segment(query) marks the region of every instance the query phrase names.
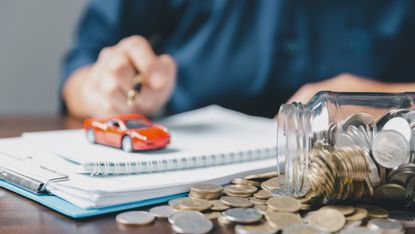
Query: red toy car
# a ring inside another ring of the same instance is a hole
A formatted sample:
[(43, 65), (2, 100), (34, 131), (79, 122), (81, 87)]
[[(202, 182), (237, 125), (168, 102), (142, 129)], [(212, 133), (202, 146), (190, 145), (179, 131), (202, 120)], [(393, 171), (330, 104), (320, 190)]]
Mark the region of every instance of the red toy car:
[(167, 129), (163, 126), (154, 124), (144, 116), (139, 114), (126, 114), (108, 118), (92, 118), (84, 121), (84, 128), (88, 140), (92, 143), (98, 143), (120, 148), (127, 152), (131, 152), (135, 150), (147, 150), (163, 148), (167, 146), (170, 142), (170, 135)]

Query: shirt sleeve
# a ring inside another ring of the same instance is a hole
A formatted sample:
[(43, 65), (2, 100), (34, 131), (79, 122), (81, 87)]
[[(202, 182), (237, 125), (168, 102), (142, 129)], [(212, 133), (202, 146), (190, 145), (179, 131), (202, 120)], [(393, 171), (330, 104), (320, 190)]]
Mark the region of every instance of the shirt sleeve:
[[(64, 84), (70, 75), (75, 71), (81, 67), (95, 63), (101, 49), (117, 44), (123, 38), (133, 35), (141, 35), (148, 38), (164, 29), (163, 22), (163, 15), (165, 15), (167, 1), (163, 0), (155, 0), (150, 1), (144, 0), (136, 0), (132, 1), (126, 0), (92, 0), (85, 10), (77, 25), (74, 35), (73, 43), (63, 60), (62, 78), (60, 84), (59, 91), (61, 92)], [(62, 106), (64, 112), (66, 107)]]

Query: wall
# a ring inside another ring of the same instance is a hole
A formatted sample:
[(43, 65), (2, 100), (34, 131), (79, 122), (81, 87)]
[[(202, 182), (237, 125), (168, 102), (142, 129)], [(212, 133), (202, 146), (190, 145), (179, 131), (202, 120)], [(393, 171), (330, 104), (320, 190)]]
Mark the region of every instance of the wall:
[(17, 114), (49, 115), (58, 113), (59, 102), (57, 89), (60, 76), (60, 68), (63, 54), (71, 44), (74, 28), (79, 17), (88, 0), (1, 0), (0, 5), (0, 115)]

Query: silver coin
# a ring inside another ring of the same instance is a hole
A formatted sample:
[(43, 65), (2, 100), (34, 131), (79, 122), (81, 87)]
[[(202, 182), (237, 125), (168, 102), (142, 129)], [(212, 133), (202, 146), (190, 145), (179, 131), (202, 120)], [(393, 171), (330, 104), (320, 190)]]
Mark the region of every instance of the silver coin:
[(335, 146), (339, 148), (348, 147), (356, 146), (356, 144), (352, 137), (349, 134), (345, 133), (337, 133), (335, 137)]
[(374, 122), (374, 120), (373, 116), (367, 113), (361, 112), (363, 113), (358, 113), (350, 116), (342, 122), (342, 127), (345, 132), (349, 126), (355, 126), (357, 127), (361, 125), (365, 126), (367, 125), (371, 126)]
[(155, 218), (154, 216), (145, 211), (131, 211), (127, 212), (121, 213), (116, 216), (116, 221), (119, 223), (127, 225), (144, 225), (149, 224), (153, 222)]
[(162, 206), (160, 206), (154, 207), (149, 210), (149, 213), (158, 218), (167, 218), (171, 215), (175, 213), (175, 212), (170, 206), (166, 205)]
[(192, 216), (196, 215), (202, 218), (206, 217), (200, 212), (196, 211), (180, 211), (173, 214), (168, 217), (168, 220), (170, 224), (174, 224), (174, 223), (176, 219), (180, 219), (182, 217), (186, 217), (191, 215)]
[(208, 219), (203, 216), (204, 215), (200, 216), (197, 212), (185, 212), (180, 215), (176, 215), (182, 212), (179, 212), (173, 215), (172, 215), (174, 220), (172, 226), (173, 230), (178, 233), (185, 234), (202, 234), (210, 232), (213, 228), (213, 222)]
[(367, 227), (373, 230), (379, 230), (379, 228), (382, 232), (383, 233), (399, 233), (403, 231), (403, 225), (395, 221), (383, 219), (372, 219), (368, 222)]
[(372, 149), (372, 153), (377, 163), (378, 163), (384, 167), (388, 168), (392, 168), (397, 167), (402, 164), (409, 162), (409, 144), (405, 138), (402, 134), (394, 130), (385, 130), (378, 133), (373, 142)]
[(380, 130), (382, 130), (383, 126), (391, 119), (397, 117), (404, 117), (405, 115), (408, 111), (407, 109), (395, 109), (391, 110), (378, 117), (376, 121), (377, 128)]
[(406, 119), (405, 119), (401, 117), (396, 117), (391, 119), (383, 126), (382, 130), (394, 130), (400, 132), (405, 138), (409, 143), (411, 136), (412, 132), (409, 124)]
[(297, 223), (295, 224), (288, 225), (282, 230), (282, 234), (294, 234), (298, 233), (317, 234), (328, 234), (329, 232), (324, 231), (324, 230), (317, 226), (305, 223)]
[(415, 128), (415, 110), (411, 110), (413, 111), (410, 111), (404, 115), (405, 118), (408, 122), (412, 130), (413, 129)]
[(352, 228), (347, 228), (341, 231), (340, 234), (382, 234), (382, 231), (379, 229), (371, 229), (364, 227), (350, 227)]
[(230, 221), (240, 223), (251, 223), (259, 221), (262, 217), (264, 215), (255, 209), (251, 208), (233, 208), (227, 210), (223, 212), (222, 213), (225, 218)]

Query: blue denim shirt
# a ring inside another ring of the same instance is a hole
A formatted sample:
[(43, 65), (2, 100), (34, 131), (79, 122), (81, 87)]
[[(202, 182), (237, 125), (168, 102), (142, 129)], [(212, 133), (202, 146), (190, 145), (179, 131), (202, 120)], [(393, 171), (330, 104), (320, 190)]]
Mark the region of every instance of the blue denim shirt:
[(169, 53), (176, 59), (178, 66), (178, 83), (167, 108), (169, 113), (181, 112), (211, 104), (217, 104), (251, 114), (266, 116), (273, 116), (277, 111), (280, 104), (284, 102), (303, 84), (330, 78), (344, 72), (351, 73), (373, 79), (389, 82), (409, 82), (415, 80), (415, 0), (350, 0), (346, 1), (332, 0), (154, 0), (96, 0), (91, 2), (80, 21), (73, 46), (66, 57), (64, 64), (64, 79), (79, 67), (96, 62), (98, 53), (102, 48), (116, 44), (120, 39), (132, 35), (142, 35), (149, 39), (157, 53)]

